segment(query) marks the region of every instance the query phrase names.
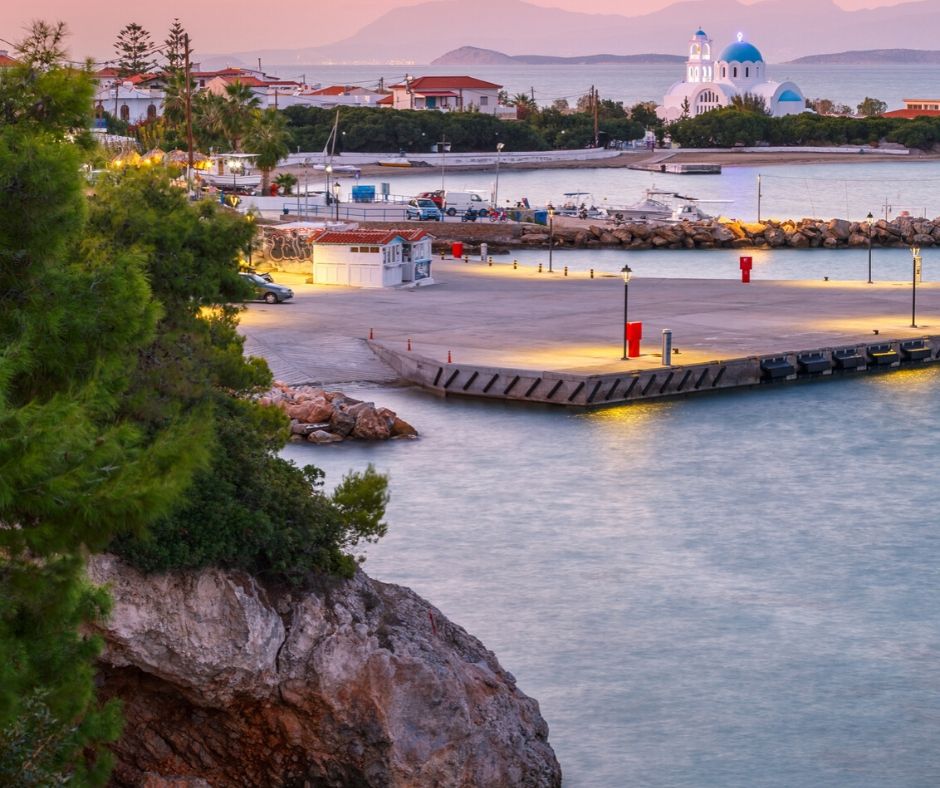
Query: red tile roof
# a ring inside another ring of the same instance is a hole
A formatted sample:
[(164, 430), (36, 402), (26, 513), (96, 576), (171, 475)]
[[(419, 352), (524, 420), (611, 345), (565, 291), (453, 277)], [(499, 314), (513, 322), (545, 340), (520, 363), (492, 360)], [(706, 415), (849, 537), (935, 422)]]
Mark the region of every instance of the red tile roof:
[(12, 67), (18, 64), (18, 61), (13, 58), (9, 57), (5, 52), (0, 55), (0, 68)]
[(391, 94), (380, 99), (375, 102), (378, 105), (394, 105), (394, 98)]
[(913, 119), (921, 117), (940, 117), (940, 110), (924, 110), (900, 109), (883, 113), (881, 117), (888, 118), (892, 118)]
[(405, 229), (403, 230), (396, 230), (397, 234), (405, 240), (411, 243), (430, 236), (427, 231), (420, 229)]
[(309, 95), (333, 95), (331, 96), (344, 95), (349, 87), (341, 85), (332, 85), (327, 87), (314, 90)]
[[(410, 85), (411, 89), (415, 91), (467, 89), (502, 89), (501, 85), (481, 80), (468, 76), (423, 76), (411, 80)], [(406, 88), (405, 82), (391, 86), (395, 88)]]
[(96, 78), (100, 78), (117, 77), (119, 73), (118, 69), (113, 67), (104, 67), (94, 72), (92, 76)]
[(401, 232), (394, 230), (362, 230), (338, 231), (324, 230), (312, 238), (315, 244), (325, 244), (348, 245), (355, 244), (386, 245), (400, 236)]

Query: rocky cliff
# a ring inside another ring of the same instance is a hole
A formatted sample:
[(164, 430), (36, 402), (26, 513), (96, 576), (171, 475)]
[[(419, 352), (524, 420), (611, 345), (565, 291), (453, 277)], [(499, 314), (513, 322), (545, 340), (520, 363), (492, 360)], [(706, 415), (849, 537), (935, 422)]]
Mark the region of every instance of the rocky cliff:
[(107, 645), (99, 663), (102, 696), (122, 698), (126, 722), (124, 734), (115, 747), (114, 785), (308, 786), (558, 786), (562, 778), (537, 703), (517, 689), (514, 679), (478, 641), (408, 589), (378, 582), (359, 572), (352, 580), (322, 579), (315, 588), (301, 593), (267, 588), (245, 574), (215, 570), (145, 577), (111, 555), (92, 558), (88, 572), (94, 582), (110, 586), (115, 604), (110, 620), (100, 628)]

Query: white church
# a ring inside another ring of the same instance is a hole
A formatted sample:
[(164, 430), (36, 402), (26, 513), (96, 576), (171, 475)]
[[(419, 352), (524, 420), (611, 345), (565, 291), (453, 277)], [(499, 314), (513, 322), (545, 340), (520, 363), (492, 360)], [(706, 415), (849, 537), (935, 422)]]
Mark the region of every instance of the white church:
[(672, 86), (657, 110), (659, 117), (668, 122), (680, 119), (687, 101), (688, 116), (693, 117), (714, 109), (730, 105), (734, 96), (748, 94), (761, 97), (771, 115), (776, 117), (806, 112), (805, 98), (800, 88), (793, 82), (778, 83), (767, 79), (766, 65), (759, 50), (739, 33), (736, 41), (727, 46), (716, 60), (712, 59), (713, 41), (699, 28), (690, 41), (685, 78)]

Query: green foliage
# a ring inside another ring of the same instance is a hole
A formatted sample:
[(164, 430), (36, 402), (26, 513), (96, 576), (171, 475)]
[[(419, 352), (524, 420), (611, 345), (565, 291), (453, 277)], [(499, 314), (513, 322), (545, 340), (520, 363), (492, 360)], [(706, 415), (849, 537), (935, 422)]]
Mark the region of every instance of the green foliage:
[(281, 113), (270, 109), (256, 115), (249, 125), (245, 140), (245, 147), (248, 152), (257, 154), (256, 164), (263, 174), (262, 190), (266, 193), (268, 189), (271, 171), (276, 167), (280, 160), (288, 155), (291, 136), (287, 128), (287, 118)]
[(738, 111), (755, 113), (761, 115), (770, 115), (764, 97), (748, 92), (741, 94), (737, 94), (732, 97), (730, 106)]
[(119, 31), (114, 47), (118, 62), (117, 66), (120, 76), (129, 76), (148, 73), (156, 67), (156, 61), (153, 56), (154, 49), (149, 32), (136, 23), (131, 22)]
[(284, 195), (291, 195), (293, 188), (297, 183), (298, 181), (297, 177), (290, 173), (284, 172), (286, 173), (281, 173), (276, 177), (275, 182), (283, 191)]
[(0, 209), (5, 220), (0, 223), (0, 776), (3, 784), (104, 784), (108, 762), (97, 755), (101, 744), (117, 736), (116, 707), (99, 708), (93, 695), (92, 664), (99, 641), (79, 634), (79, 627), (98, 618), (107, 608), (107, 596), (82, 580), (86, 551), (102, 548), (122, 529), (139, 529), (168, 510), (205, 457), (189, 415), (168, 413), (162, 423), (141, 424), (124, 409), (140, 358), (155, 340), (162, 307), (154, 301), (140, 249), (111, 242), (90, 231), (79, 165), (86, 154), (72, 139), (87, 123), (93, 90), (88, 73), (62, 64), (61, 27), (36, 23), (19, 49), (23, 62), (0, 76)]
[(884, 101), (866, 96), (857, 106), (858, 114), (864, 117), (873, 117), (882, 115), (887, 109), (887, 105)]
[(182, 24), (178, 18), (174, 18), (169, 29), (167, 37), (164, 42), (164, 56), (166, 63), (166, 68), (168, 72), (175, 73), (184, 70), (186, 51), (186, 32)]
[(302, 469), (276, 456), (285, 439), (287, 423), (281, 411), (248, 401), (226, 398), (218, 403), (218, 432), (224, 438), (211, 468), (197, 477), (183, 507), (154, 525), (144, 538), (120, 538), (113, 549), (144, 571), (163, 571), (212, 565), (244, 570), (258, 576), (299, 585), (314, 570), (349, 575), (356, 563), (346, 551), (362, 541), (373, 541), (386, 533), (382, 519), (387, 501), (387, 479), (370, 468), (362, 475), (348, 475), (331, 499), (322, 493), (322, 472), (310, 465)]
[(774, 118), (757, 113), (741, 111), (729, 107), (711, 111), (690, 119), (680, 120), (672, 124), (669, 129), (673, 140), (686, 147), (731, 147), (738, 143), (752, 145), (763, 142), (773, 145), (823, 146), (830, 145), (867, 145), (882, 140), (928, 149), (940, 139), (940, 118), (922, 118), (914, 121), (882, 117), (856, 118), (805, 113)]

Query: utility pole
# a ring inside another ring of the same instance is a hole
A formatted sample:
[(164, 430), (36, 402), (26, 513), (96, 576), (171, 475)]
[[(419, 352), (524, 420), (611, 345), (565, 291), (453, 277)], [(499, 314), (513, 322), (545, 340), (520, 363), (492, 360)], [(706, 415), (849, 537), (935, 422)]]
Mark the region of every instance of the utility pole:
[(592, 85), (592, 93), (594, 137), (594, 144), (595, 148), (598, 147), (599, 141), (598, 106), (598, 90)]
[(761, 174), (757, 174), (757, 222), (760, 223), (761, 221), (761, 209), (762, 189), (762, 185)]
[(187, 180), (191, 183), (192, 173), (194, 166), (194, 160), (192, 118), (192, 90), (191, 67), (191, 55), (189, 35), (185, 33), (184, 38), (184, 69), (185, 91), (185, 111), (188, 157), (188, 176)]

